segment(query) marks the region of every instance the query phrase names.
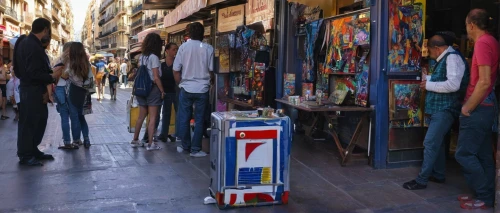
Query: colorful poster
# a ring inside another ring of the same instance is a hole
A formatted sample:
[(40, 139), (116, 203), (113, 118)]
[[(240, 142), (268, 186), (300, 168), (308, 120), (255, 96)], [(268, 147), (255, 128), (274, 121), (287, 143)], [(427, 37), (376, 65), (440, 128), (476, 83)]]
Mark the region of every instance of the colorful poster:
[(332, 102), (337, 105), (354, 105), (355, 99), (354, 97), (357, 86), (357, 83), (355, 79), (351, 77), (337, 76), (336, 76), (332, 79), (331, 86), (333, 89), (333, 91), (329, 98), (329, 101)]
[(313, 94), (313, 84), (311, 83), (302, 83), (302, 95), (303, 97), (307, 96), (305, 95), (309, 93), (310, 96), (314, 95)]
[(305, 60), (303, 62), (303, 68), (302, 72), (303, 74), (302, 79), (307, 82), (313, 82), (315, 79), (314, 60), (314, 53), (315, 45), (321, 25), (323, 21), (322, 19), (315, 21), (308, 24), (306, 24), (306, 42), (304, 42), (304, 44), (306, 52)]
[(286, 73), (288, 74), (284, 74), (284, 97), (287, 98), (287, 97), (295, 95), (295, 74), (294, 74)]
[(325, 39), (328, 43), (327, 50), (327, 55), (325, 59), (325, 73), (346, 73), (356, 73), (356, 57), (358, 46), (367, 46), (370, 42), (370, 11), (336, 19), (331, 21), (325, 35)]
[(389, 72), (420, 72), (420, 61), (422, 57), (422, 49), (424, 37), (425, 21), (424, 23), (425, 11), (425, 0), (414, 0), (410, 1), (390, 0), (389, 3), (389, 54), (388, 58), (389, 64)]
[(225, 34), (227, 35), (222, 35), (218, 37), (218, 44), (219, 62), (219, 73), (228, 73), (230, 70), (230, 47), (229, 34)]
[(398, 128), (421, 127), (423, 122), (422, 101), (421, 102), (422, 92), (420, 86), (421, 81), (415, 80), (390, 80), (389, 94), (389, 98), (390, 116), (389, 114), (391, 128)]

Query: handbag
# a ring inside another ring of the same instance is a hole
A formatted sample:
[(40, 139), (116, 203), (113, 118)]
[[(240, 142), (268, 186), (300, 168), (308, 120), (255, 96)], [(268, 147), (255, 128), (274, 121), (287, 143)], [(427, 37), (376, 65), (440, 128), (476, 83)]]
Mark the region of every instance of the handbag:
[(76, 84), (70, 83), (69, 88), (68, 94), (68, 98), (70, 99), (72, 105), (76, 107), (78, 109), (82, 109), (84, 105), (86, 96), (87, 94), (87, 89), (74, 85)]

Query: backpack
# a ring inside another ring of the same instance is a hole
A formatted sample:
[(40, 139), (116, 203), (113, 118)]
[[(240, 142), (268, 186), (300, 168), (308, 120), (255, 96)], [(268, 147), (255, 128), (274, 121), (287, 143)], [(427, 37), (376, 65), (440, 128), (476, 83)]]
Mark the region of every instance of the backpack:
[(153, 83), (149, 75), (147, 66), (149, 58), (149, 55), (144, 63), (144, 56), (142, 59), (142, 63), (139, 68), (137, 72), (137, 74), (134, 81), (133, 91), (133, 95), (140, 97), (148, 97), (151, 91), (152, 87), (152, 83)]

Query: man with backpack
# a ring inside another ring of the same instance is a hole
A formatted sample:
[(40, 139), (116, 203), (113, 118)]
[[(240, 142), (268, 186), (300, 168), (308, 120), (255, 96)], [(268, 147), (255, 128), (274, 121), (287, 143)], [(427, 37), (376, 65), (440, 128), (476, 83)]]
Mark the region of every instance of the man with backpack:
[[(203, 130), (206, 109), (209, 102), (209, 90), (210, 86), (213, 81), (213, 70), (214, 50), (212, 46), (202, 42), (204, 35), (204, 28), (202, 24), (196, 22), (188, 25), (190, 39), (180, 46), (173, 65), (174, 74), (174, 78), (180, 89), (178, 110), (177, 115), (178, 123), (177, 132), (182, 141), (182, 145), (176, 148), (178, 152), (188, 151), (192, 157), (203, 157), (207, 155), (205, 152), (201, 151), (202, 140), (204, 129)], [(190, 122), (193, 112), (193, 104), (195, 107), (194, 115), (195, 121), (195, 127), (192, 139), (189, 129)]]

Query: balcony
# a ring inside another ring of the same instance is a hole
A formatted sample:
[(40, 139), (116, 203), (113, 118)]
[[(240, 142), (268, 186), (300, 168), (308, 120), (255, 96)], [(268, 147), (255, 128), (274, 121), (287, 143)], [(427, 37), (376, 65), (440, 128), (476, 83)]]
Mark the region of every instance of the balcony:
[(23, 19), (23, 23), (24, 21), (25, 25), (27, 25), (31, 26), (33, 21), (34, 21), (34, 17), (33, 14), (29, 13), (25, 13), (27, 14), (24, 14)]
[(52, 38), (57, 41), (60, 40), (60, 34), (57, 28), (55, 28), (52, 24), (51, 32), (52, 30), (51, 34), (52, 32)]
[(51, 14), (52, 12), (52, 17), (54, 21), (59, 22), (61, 21), (59, 14), (59, 11), (57, 9), (53, 8), (52, 7), (52, 11)]
[(5, 12), (6, 8), (6, 0), (0, 0), (0, 12)]
[(48, 19), (48, 20), (52, 20), (51, 15), (51, 14), (48, 9), (44, 8), (43, 9), (43, 13), (44, 17)]
[(103, 45), (102, 44), (101, 49), (107, 49), (111, 46), (108, 44), (107, 45)]
[(132, 12), (132, 16), (134, 16), (141, 12), (142, 12), (142, 6), (144, 5), (140, 4), (139, 5), (133, 6)]
[(108, 0), (104, 1), (101, 5), (99, 9), (100, 13), (104, 12), (105, 9), (112, 3), (113, 3), (114, 0)]
[(131, 28), (134, 28), (142, 25), (143, 24), (143, 20), (141, 19), (139, 20), (138, 20), (132, 23)]
[(127, 8), (123, 6), (120, 6), (115, 8), (115, 12), (116, 16), (125, 15), (127, 12)]
[(39, 18), (43, 17), (43, 13), (42, 10), (44, 9), (36, 9), (35, 12), (36, 17)]
[(100, 50), (102, 48), (99, 46), (95, 46), (96, 51), (97, 50)]
[(122, 24), (118, 24), (117, 26), (117, 30), (120, 31), (128, 31), (128, 27), (124, 24), (120, 23)]
[(156, 20), (157, 25), (159, 23), (163, 23), (164, 21), (165, 16), (163, 16), (159, 18)]
[(156, 25), (157, 21), (157, 14), (152, 15), (154, 16), (148, 17), (147, 17), (145, 22), (144, 25), (145, 26), (147, 26)]
[(5, 19), (10, 20), (16, 23), (20, 23), (18, 22), (20, 21), (16, 11), (14, 9), (10, 7), (6, 7), (5, 14), (4, 12)]
[(116, 32), (117, 32), (117, 28), (116, 26), (111, 29), (111, 30), (103, 32), (100, 32), (99, 35), (98, 39), (101, 39), (110, 35)]

